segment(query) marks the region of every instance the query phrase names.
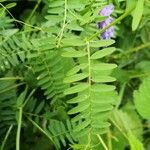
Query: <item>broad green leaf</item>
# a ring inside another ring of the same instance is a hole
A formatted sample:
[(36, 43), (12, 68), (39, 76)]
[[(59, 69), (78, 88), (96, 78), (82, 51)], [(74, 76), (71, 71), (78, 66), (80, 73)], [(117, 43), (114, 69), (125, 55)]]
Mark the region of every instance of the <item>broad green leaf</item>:
[(128, 138), (131, 149), (132, 150), (145, 150), (143, 144), (136, 138), (138, 137), (134, 137), (136, 136), (131, 132), (128, 133)]
[(83, 83), (79, 83), (81, 84), (76, 85), (65, 90), (64, 93), (65, 95), (77, 93), (85, 90), (89, 87), (89, 84)]
[(64, 83), (69, 83), (79, 81), (88, 77), (88, 74), (86, 73), (79, 73), (71, 76), (69, 76), (64, 79)]
[(62, 53), (62, 56), (65, 57), (82, 57), (88, 54), (84, 51), (78, 51), (73, 49), (69, 49), (71, 50), (68, 50)]
[(110, 48), (105, 48), (94, 53), (91, 57), (91, 59), (98, 59), (106, 56), (114, 52), (115, 50), (115, 48), (113, 47), (108, 47)]
[(150, 119), (150, 110), (149, 112), (150, 108), (149, 110), (150, 106), (150, 77), (146, 77), (148, 78), (145, 78), (139, 88), (139, 90), (135, 91), (134, 94), (134, 100), (135, 106), (137, 110), (142, 117), (146, 119)]
[(128, 12), (134, 9), (136, 5), (137, 1), (138, 0), (126, 0), (126, 12)]
[(126, 122), (128, 122), (128, 125), (130, 129), (135, 136), (142, 141), (143, 139), (143, 125), (141, 121), (141, 118), (137, 112), (135, 108), (135, 106), (130, 100), (126, 105), (122, 107), (123, 112), (127, 114), (126, 118), (124, 118), (123, 116), (124, 121), (126, 119)]
[(115, 44), (115, 41), (110, 39), (108, 40), (104, 40), (94, 41), (90, 42), (90, 47), (94, 47), (97, 48), (109, 46), (113, 44), (114, 42)]
[(137, 28), (139, 24), (142, 17), (144, 6), (144, 0), (138, 0), (137, 4), (132, 16), (133, 16), (132, 27), (132, 29), (134, 32)]

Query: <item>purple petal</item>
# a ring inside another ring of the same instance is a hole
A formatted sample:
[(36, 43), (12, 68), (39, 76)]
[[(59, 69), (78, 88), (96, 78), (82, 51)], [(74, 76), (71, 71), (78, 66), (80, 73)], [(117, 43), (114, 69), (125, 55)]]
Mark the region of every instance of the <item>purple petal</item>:
[(108, 5), (101, 10), (100, 13), (101, 16), (110, 16), (112, 13), (114, 9), (114, 5), (112, 4), (110, 4)]

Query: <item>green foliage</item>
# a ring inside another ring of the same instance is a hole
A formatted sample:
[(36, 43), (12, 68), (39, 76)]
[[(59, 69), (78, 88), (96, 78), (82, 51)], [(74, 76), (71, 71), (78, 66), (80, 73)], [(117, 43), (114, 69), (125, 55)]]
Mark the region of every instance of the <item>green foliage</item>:
[(144, 118), (149, 119), (150, 117), (149, 106), (150, 94), (149, 96), (150, 84), (150, 79), (149, 77), (144, 79), (142, 84), (140, 86), (139, 90), (134, 92), (134, 100), (136, 108), (140, 115)]
[[(150, 14), (150, 4), (149, 0), (113, 0), (109, 1), (105, 0), (39, 0), (32, 3), (28, 1), (22, 1), (20, 6), (19, 0), (11, 2), (4, 0), (0, 0), (0, 150), (9, 150), (13, 149), (20, 150), (33, 149), (42, 150), (61, 150), (65, 149), (82, 150), (123, 150), (127, 149), (136, 150), (148, 150), (150, 146), (149, 132), (149, 120), (150, 116), (149, 112), (150, 86), (150, 70), (149, 66), (150, 54), (149, 32), (150, 28), (149, 22)], [(112, 15), (114, 20), (110, 26), (114, 26), (116, 32), (114, 39), (101, 39), (100, 34), (107, 29), (102, 30), (97, 28), (97, 23), (104, 20), (108, 17), (100, 16), (98, 12), (110, 2), (114, 4), (115, 9)]]
[[(0, 92), (1, 90), (0, 95), (1, 95), (0, 98), (0, 137), (2, 138), (4, 134), (7, 130), (9, 126), (13, 124), (14, 125), (16, 124), (15, 109), (15, 104), (17, 96), (16, 94), (16, 90), (17, 84), (16, 86), (15, 81), (11, 80), (13, 81), (1, 80), (0, 83)], [(6, 77), (11, 75), (11, 73), (10, 73), (9, 73), (4, 76)]]
[(144, 0), (138, 0), (136, 7), (133, 13), (133, 17), (132, 28), (133, 31), (136, 30), (139, 24), (142, 17), (144, 5)]

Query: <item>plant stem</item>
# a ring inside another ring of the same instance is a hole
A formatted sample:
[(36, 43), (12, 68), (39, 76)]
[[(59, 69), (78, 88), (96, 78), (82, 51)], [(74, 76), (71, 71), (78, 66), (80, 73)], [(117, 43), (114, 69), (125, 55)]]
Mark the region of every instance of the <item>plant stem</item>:
[(64, 16), (63, 23), (60, 33), (58, 40), (57, 47), (61, 46), (60, 45), (61, 40), (63, 36), (64, 31), (66, 23), (67, 15), (67, 0), (65, 0), (65, 6), (64, 10), (65, 8), (64, 12)]
[(120, 134), (121, 132), (123, 136), (128, 140), (128, 137), (124, 131), (123, 133), (123, 131), (119, 125), (117, 125), (117, 123), (112, 119), (110, 119), (111, 121), (114, 125), (120, 132)]
[(126, 83), (124, 83), (121, 88), (119, 94), (118, 102), (117, 103), (115, 107), (117, 109), (118, 109), (121, 103), (124, 93), (126, 85)]
[(23, 80), (25, 78), (17, 76), (15, 77), (8, 77), (0, 78), (0, 81), (5, 80)]
[(92, 116), (91, 112), (92, 114), (92, 109), (91, 94), (91, 84), (92, 84), (91, 80), (92, 76), (91, 71), (91, 57), (90, 59), (91, 56), (90, 45), (88, 41), (87, 42), (87, 47), (88, 61), (88, 75), (89, 73), (88, 78), (89, 89), (88, 92), (89, 96), (90, 110), (90, 116), (91, 124), (90, 122), (91, 126), (89, 134), (89, 144), (91, 148), (91, 141), (92, 127), (92, 118), (93, 120)]
[(132, 8), (132, 9), (126, 12), (118, 18), (111, 23), (103, 29), (97, 32), (91, 36), (88, 40), (89, 41), (90, 41), (94, 38), (98, 36), (100, 34), (101, 34), (107, 30), (107, 29), (116, 24), (126, 17), (131, 13), (134, 8)]
[(3, 150), (9, 135), (13, 127), (13, 125), (10, 125), (10, 126), (5, 136), (1, 146), (0, 150)]
[(143, 77), (150, 76), (150, 72), (144, 72), (146, 73), (134, 75), (130, 76), (130, 79)]
[(35, 6), (29, 16), (26, 20), (27, 24), (28, 23), (34, 14), (36, 10), (41, 2), (41, 0), (38, 0)]
[(17, 133), (16, 138), (16, 150), (20, 150), (20, 135), (21, 131), (22, 117), (22, 110), (23, 112), (22, 107), (20, 107), (19, 110), (18, 123)]
[(49, 140), (54, 143), (52, 137), (45, 131), (35, 122), (33, 120), (26, 116), (29, 121), (37, 128), (45, 135), (49, 138), (47, 139), (51, 139)]
[(132, 52), (137, 52), (142, 49), (149, 47), (150, 47), (150, 42), (149, 42), (145, 44), (143, 44), (141, 45), (132, 49), (127, 52), (127, 54), (134, 53)]
[(26, 83), (23, 82), (18, 84), (17, 84), (13, 86), (9, 87), (6, 89), (0, 91), (0, 94), (5, 92), (16, 88)]
[(111, 135), (111, 130), (109, 129), (107, 134), (108, 144), (108, 149), (111, 150), (112, 150), (112, 146)]
[(109, 150), (105, 143), (104, 142), (100, 135), (97, 134), (97, 136), (100, 142), (104, 148), (105, 150)]

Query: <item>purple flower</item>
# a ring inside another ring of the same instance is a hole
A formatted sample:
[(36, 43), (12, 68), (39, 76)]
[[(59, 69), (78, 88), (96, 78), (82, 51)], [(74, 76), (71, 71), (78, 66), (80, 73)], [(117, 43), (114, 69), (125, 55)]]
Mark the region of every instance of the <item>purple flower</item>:
[[(104, 16), (108, 16), (108, 18), (107, 18), (103, 21), (98, 23), (97, 25), (99, 29), (103, 29), (110, 24), (113, 20), (113, 18), (109, 15), (111, 15), (114, 9), (114, 5), (113, 4), (109, 4), (111, 5), (108, 5), (101, 10), (99, 14), (99, 15)], [(111, 39), (109, 38), (113, 37), (114, 33), (114, 27), (110, 27), (110, 28), (106, 30), (106, 31), (101, 34), (101, 38), (104, 39)]]
[(98, 28), (101, 29), (105, 28), (107, 26), (113, 21), (113, 18), (111, 17), (109, 17), (103, 21), (98, 23)]
[(101, 10), (100, 13), (101, 16), (110, 16), (112, 13), (114, 9), (114, 5), (112, 4), (110, 4), (108, 5)]
[(102, 39), (109, 39), (114, 36), (114, 27), (110, 27), (110, 28), (106, 30), (106, 31), (101, 34)]

